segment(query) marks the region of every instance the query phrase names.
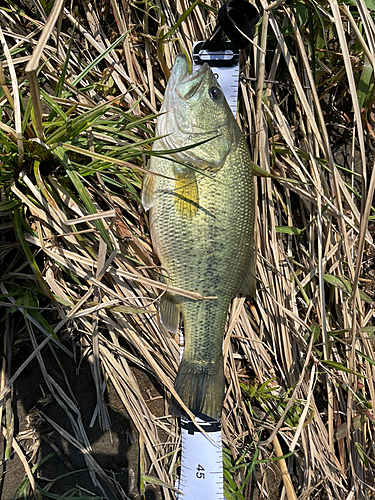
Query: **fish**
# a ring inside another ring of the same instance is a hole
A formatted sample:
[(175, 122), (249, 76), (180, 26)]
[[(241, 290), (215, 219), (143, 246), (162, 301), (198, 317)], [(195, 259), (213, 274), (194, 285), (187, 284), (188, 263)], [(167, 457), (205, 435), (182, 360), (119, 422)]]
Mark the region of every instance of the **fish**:
[[(254, 255), (254, 218), (255, 208), (252, 164), (246, 143), (216, 78), (207, 62), (190, 75), (186, 56), (180, 53), (175, 60), (166, 89), (156, 128), (156, 138), (141, 193), (143, 207), (149, 214), (150, 231), (153, 248), (164, 270), (162, 281), (172, 286), (199, 293), (208, 299), (196, 300), (166, 291), (161, 297), (159, 307), (161, 324), (170, 332), (177, 334), (182, 316), (185, 340), (184, 350), (175, 382), (175, 390), (189, 410), (197, 417), (205, 421), (221, 421), (225, 387), (223, 349), (223, 340), (230, 301), (240, 292), (254, 297), (256, 285)], [(172, 397), (171, 414), (183, 416), (184, 412), (176, 400)]]

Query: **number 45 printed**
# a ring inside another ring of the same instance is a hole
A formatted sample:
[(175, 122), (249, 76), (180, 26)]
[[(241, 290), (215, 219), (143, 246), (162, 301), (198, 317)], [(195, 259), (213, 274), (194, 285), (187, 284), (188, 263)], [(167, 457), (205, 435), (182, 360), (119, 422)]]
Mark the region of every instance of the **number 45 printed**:
[(199, 464), (198, 463), (196, 470), (197, 470), (196, 475), (197, 478), (200, 479), (205, 479), (205, 470), (203, 466)]

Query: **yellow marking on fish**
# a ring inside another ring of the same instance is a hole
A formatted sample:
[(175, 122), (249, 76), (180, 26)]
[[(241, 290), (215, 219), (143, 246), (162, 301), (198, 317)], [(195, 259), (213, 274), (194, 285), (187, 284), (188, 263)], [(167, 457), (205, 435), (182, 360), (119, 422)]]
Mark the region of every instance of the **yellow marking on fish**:
[(190, 220), (196, 215), (199, 204), (199, 199), (198, 188), (194, 172), (190, 172), (189, 174), (181, 174), (177, 173), (176, 176), (174, 193), (177, 199), (176, 202), (176, 210), (179, 215)]

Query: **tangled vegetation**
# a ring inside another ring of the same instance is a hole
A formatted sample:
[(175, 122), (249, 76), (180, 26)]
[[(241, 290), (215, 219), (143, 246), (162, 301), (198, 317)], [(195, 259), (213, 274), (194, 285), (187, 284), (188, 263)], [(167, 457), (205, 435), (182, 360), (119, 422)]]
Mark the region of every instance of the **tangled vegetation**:
[[(90, 425), (99, 425), (104, 433), (111, 429), (107, 391), (115, 391), (136, 430), (139, 444), (139, 478), (132, 495), (146, 496), (149, 483), (162, 498), (173, 500), (180, 445), (178, 425), (168, 408), (179, 361), (179, 340), (166, 332), (158, 320), (157, 299), (167, 286), (158, 281), (159, 270), (149, 237), (147, 215), (139, 205), (142, 176), (151, 152), (156, 118), (174, 58), (181, 51), (191, 55), (193, 43), (211, 36), (221, 2), (214, 0), (124, 0), (76, 1), (5, 0), (0, 6), (0, 178), (1, 340), (3, 351), (1, 379), (1, 426), (5, 440), (3, 464), (16, 453), (26, 473), (13, 498), (128, 498), (113, 474), (103, 468), (93, 455), (86, 425), (60, 356), (88, 358), (97, 395)], [(227, 387), (222, 420), (226, 500), (265, 498), (372, 499), (374, 495), (375, 370), (374, 315), (374, 131), (375, 5), (372, 0), (275, 0), (256, 0), (260, 17), (251, 46), (241, 52), (238, 121), (247, 139), (257, 172), (256, 189), (257, 301), (237, 296), (231, 305), (224, 345)], [(26, 443), (46, 425), (83, 456), (96, 494), (76, 487), (65, 492), (60, 477), (46, 481), (42, 470), (49, 456), (39, 457), (37, 445), (31, 452)], [(35, 398), (53, 399), (67, 419), (65, 428), (54, 421), (42, 404), (29, 416), (26, 435), (18, 431), (14, 384), (35, 358), (44, 380), (43, 387), (35, 387)], [(137, 374), (148, 373), (164, 403), (156, 411)], [(45, 362), (46, 354), (54, 356), (60, 379)], [(174, 290), (198, 300), (195, 290)], [(278, 476), (279, 465), (286, 483)]]

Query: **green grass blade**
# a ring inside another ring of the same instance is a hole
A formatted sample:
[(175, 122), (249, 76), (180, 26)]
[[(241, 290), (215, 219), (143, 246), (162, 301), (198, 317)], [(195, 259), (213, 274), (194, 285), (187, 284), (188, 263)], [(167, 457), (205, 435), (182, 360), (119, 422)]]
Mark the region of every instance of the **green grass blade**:
[(122, 42), (129, 32), (131, 30), (129, 30), (121, 36), (102, 53), (90, 64), (76, 77), (72, 83), (72, 86), (76, 86), (90, 71), (108, 55), (120, 42)]
[[(60, 146), (54, 150), (55, 155), (59, 158), (67, 173), (70, 179), (78, 193), (85, 207), (89, 214), (93, 214), (98, 213), (88, 193), (79, 176), (71, 164), (69, 157), (66, 154), (63, 148)], [(112, 249), (113, 246), (106, 230), (102, 221), (100, 220), (95, 220), (93, 221), (97, 228), (101, 236), (106, 243), (109, 249)]]

